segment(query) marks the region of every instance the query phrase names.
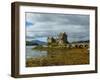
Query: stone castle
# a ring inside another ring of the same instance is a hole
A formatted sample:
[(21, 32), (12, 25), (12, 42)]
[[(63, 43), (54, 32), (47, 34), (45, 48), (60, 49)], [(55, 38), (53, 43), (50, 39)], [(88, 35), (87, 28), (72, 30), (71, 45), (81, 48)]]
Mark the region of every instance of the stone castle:
[(67, 35), (65, 32), (61, 32), (58, 36), (57, 38), (52, 37), (48, 37), (47, 42), (48, 40), (48, 45), (67, 45), (68, 44)]
[(73, 43), (69, 43), (67, 37), (69, 36), (65, 33), (67, 32), (61, 32), (58, 36), (57, 38), (52, 37), (48, 37), (47, 41), (48, 43), (49, 48), (50, 47), (55, 46), (66, 47), (70, 48), (68, 47), (72, 48), (74, 47), (77, 48), (84, 48), (82, 47), (87, 48), (89, 48), (89, 42), (84, 42), (78, 43), (80, 42)]

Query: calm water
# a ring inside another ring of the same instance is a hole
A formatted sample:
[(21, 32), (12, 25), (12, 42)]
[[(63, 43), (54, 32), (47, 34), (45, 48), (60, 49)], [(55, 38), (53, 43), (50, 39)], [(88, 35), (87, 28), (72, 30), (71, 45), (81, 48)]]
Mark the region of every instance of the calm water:
[(47, 56), (47, 51), (42, 51), (36, 50), (32, 50), (33, 47), (36, 47), (34, 46), (26, 46), (26, 58), (32, 58), (36, 57)]

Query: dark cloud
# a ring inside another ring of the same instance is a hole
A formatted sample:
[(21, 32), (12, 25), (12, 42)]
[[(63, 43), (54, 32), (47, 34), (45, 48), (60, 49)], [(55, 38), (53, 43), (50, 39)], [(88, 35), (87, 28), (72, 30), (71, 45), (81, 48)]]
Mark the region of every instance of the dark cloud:
[(26, 24), (24, 25), (28, 26), (33, 25), (33, 23), (26, 21)]

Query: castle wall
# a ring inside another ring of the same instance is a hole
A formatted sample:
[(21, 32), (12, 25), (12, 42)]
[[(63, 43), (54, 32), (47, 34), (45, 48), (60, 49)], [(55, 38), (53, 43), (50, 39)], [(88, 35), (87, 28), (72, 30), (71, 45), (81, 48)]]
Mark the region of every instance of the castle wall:
[(89, 48), (89, 42), (75, 43), (69, 43), (67, 40), (67, 34), (64, 32), (63, 32), (59, 34), (58, 38), (48, 37), (48, 46), (52, 46), (50, 47), (55, 46), (61, 47), (74, 48)]

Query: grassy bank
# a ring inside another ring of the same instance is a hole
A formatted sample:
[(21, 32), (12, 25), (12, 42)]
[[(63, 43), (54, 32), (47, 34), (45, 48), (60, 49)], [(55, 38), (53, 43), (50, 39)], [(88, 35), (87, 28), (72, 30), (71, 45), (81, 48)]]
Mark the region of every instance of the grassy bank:
[(26, 67), (30, 67), (45, 66), (50, 66), (65, 65), (72, 65), (85, 64), (89, 64), (89, 54), (87, 50), (88, 49), (83, 48), (85, 49), (77, 48), (70, 49), (60, 48), (59, 49), (53, 48), (47, 48), (40, 47), (36, 48), (33, 49), (35, 49), (48, 51), (46, 52), (48, 53), (47, 56), (37, 57), (39, 58), (33, 58), (27, 59), (26, 63)]

